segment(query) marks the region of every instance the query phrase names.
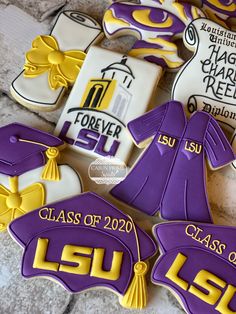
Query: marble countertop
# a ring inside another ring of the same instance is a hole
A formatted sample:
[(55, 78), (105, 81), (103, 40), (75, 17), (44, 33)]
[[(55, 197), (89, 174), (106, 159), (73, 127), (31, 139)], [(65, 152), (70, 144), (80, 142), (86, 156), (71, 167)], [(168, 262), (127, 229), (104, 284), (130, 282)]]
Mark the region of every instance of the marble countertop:
[[(76, 9), (87, 13), (101, 21), (104, 10), (109, 4), (108, 0), (24, 0), (0, 0), (0, 120), (1, 126), (16, 121), (50, 132), (54, 129), (62, 108), (52, 113), (41, 113), (27, 109), (16, 103), (11, 97), (9, 91), (10, 83), (21, 70), (24, 60), (24, 52), (29, 48), (33, 34), (47, 33), (50, 28), (57, 13), (62, 9)], [(1, 296), (0, 313), (62, 313), (131, 313), (138, 312), (123, 309), (119, 304), (117, 296), (110, 291), (98, 290), (89, 291), (76, 295), (70, 294), (57, 284), (47, 279), (37, 279), (24, 280), (20, 274), (20, 265), (22, 250), (10, 237), (6, 232), (0, 235), (0, 249), (1, 253), (0, 264), (0, 292)], [(214, 172), (208, 169), (207, 187), (213, 216), (215, 223), (225, 225), (236, 225), (236, 173), (229, 166)], [(149, 283), (149, 300), (148, 307), (141, 313), (170, 314), (177, 314), (184, 313), (177, 301), (167, 289), (155, 286)], [(95, 184), (88, 179), (87, 168), (91, 161), (74, 153), (67, 152), (64, 157), (66, 161), (72, 164), (80, 173), (85, 183), (85, 190), (89, 189), (97, 192), (109, 200), (108, 191), (109, 187)], [(158, 105), (169, 99), (171, 87), (175, 74), (171, 73), (166, 73), (160, 83), (153, 104)], [(132, 37), (111, 41), (103, 39), (102, 46), (114, 50), (125, 52), (131, 47), (134, 41)], [(151, 230), (152, 225), (160, 221), (159, 217), (151, 218), (143, 215), (129, 208), (125, 208), (125, 211), (132, 215), (140, 225), (147, 230)], [(135, 158), (131, 158), (130, 166)], [(28, 38), (25, 33), (29, 34)]]

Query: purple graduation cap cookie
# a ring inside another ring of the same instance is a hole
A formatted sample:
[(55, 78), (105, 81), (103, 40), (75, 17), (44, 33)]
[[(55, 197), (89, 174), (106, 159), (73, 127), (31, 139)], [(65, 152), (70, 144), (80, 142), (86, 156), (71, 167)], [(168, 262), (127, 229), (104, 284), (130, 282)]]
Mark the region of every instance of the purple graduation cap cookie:
[(161, 255), (154, 266), (151, 277), (153, 283), (159, 285), (164, 286), (172, 291), (187, 313), (192, 314), (206, 313), (211, 314), (215, 313), (228, 314), (236, 313), (236, 300), (235, 296), (236, 290), (236, 257), (235, 246), (236, 228), (206, 224), (199, 224), (188, 222), (172, 222), (154, 226), (153, 233), (159, 244)]
[(183, 106), (179, 102), (171, 101), (160, 106), (132, 121), (128, 124), (128, 128), (135, 142), (142, 147), (147, 146), (145, 151), (124, 180), (117, 185), (111, 190), (111, 194), (115, 197), (149, 215), (153, 215), (160, 211), (161, 217), (168, 220), (188, 220), (204, 222), (212, 222), (209, 207), (205, 185), (205, 156), (209, 160), (213, 168), (219, 168), (229, 163), (235, 158), (231, 147), (221, 129), (212, 116), (204, 112), (197, 112), (193, 114), (189, 121), (187, 121), (183, 110)]
[(52, 278), (57, 281), (67, 290), (74, 293), (101, 286), (110, 289), (119, 295), (121, 305), (128, 308), (142, 308), (146, 306), (147, 290), (145, 278), (148, 267), (144, 261), (156, 253), (156, 246), (152, 239), (134, 223), (132, 219), (96, 194), (88, 192), (72, 198), (37, 209), (13, 221), (9, 227), (10, 234), (24, 249), (22, 264), (22, 275), (27, 278), (40, 276)]
[(58, 165), (57, 161), (59, 158), (60, 152), (65, 146), (63, 141), (56, 137), (47, 133), (17, 123), (13, 123), (0, 128), (0, 227), (0, 231), (5, 230), (10, 222), (14, 219), (32, 210), (42, 206), (49, 202), (55, 201), (81, 193), (81, 183), (79, 175), (73, 169), (67, 165)]
[(104, 31), (106, 36), (111, 39), (126, 35), (134, 35), (137, 39), (130, 53), (131, 56), (138, 57), (157, 64), (164, 68), (177, 69), (185, 62), (178, 56), (178, 50), (177, 46), (173, 41), (181, 37), (186, 26), (192, 21), (197, 18), (206, 16), (201, 10), (194, 6), (186, 2), (181, 2), (173, 0), (140, 0), (138, 4), (133, 3), (126, 1), (113, 2), (104, 15), (103, 24)]

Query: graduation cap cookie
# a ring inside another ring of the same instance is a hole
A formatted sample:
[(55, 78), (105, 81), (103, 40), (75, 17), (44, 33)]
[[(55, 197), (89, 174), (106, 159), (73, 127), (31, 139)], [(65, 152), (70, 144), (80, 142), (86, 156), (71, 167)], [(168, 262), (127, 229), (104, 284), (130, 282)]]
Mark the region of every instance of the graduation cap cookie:
[(14, 220), (9, 227), (10, 234), (24, 249), (22, 264), (22, 275), (27, 278), (41, 276), (57, 280), (66, 290), (75, 293), (101, 286), (110, 289), (119, 295), (121, 305), (128, 308), (142, 308), (146, 306), (147, 292), (145, 277), (148, 267), (145, 261), (156, 253), (156, 246), (152, 239), (134, 223), (132, 219), (96, 194), (88, 192), (75, 197), (40, 208)]
[(82, 65), (89, 47), (103, 36), (102, 29), (98, 22), (91, 17), (79, 11), (63, 11), (58, 17), (52, 30), (50, 35), (37, 36), (32, 43), (32, 48), (26, 53), (24, 69), (12, 83), (11, 88), (12, 96), (21, 104), (27, 107), (43, 111), (51, 111), (56, 109), (59, 104), (66, 89), (74, 83)]
[(151, 277), (153, 283), (159, 285), (166, 287), (171, 290), (188, 314), (194, 314), (203, 313), (214, 314), (218, 313), (225, 314), (232, 314), (236, 312), (236, 256), (235, 247), (236, 227), (230, 227), (188, 222), (174, 222), (156, 225), (153, 229), (153, 233), (158, 242), (161, 253), (161, 255), (154, 266)]
[(136, 144), (146, 149), (123, 181), (111, 189), (111, 194), (115, 197), (149, 215), (154, 215), (159, 212), (162, 218), (168, 220), (189, 220), (209, 223), (212, 222), (205, 183), (205, 157), (209, 160), (213, 169), (217, 169), (232, 162), (235, 158), (233, 151), (223, 132), (218, 124), (211, 115), (202, 111), (195, 112), (187, 122), (182, 104), (176, 101), (170, 101), (156, 108), (128, 123), (128, 128)]
[(60, 152), (65, 146), (64, 142), (58, 138), (47, 133), (17, 123), (13, 123), (0, 128), (0, 227), (0, 231), (5, 230), (10, 222), (14, 219), (49, 202), (59, 200), (81, 193), (81, 183), (79, 175), (73, 169), (67, 165), (58, 165), (57, 162), (59, 158)]

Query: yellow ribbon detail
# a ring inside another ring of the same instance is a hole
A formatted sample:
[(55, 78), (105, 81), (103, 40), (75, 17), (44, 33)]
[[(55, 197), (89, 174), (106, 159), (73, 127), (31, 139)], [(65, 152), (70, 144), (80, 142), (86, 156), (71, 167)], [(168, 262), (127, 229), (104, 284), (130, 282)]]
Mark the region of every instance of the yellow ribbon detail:
[(10, 222), (16, 218), (32, 210), (42, 206), (45, 204), (45, 193), (44, 186), (40, 183), (36, 183), (31, 185), (20, 192), (18, 190), (18, 177), (9, 177), (10, 186), (10, 190), (0, 184), (0, 231), (4, 231), (7, 227)]
[(80, 71), (82, 65), (86, 56), (84, 52), (79, 50), (61, 51), (59, 50), (59, 46), (54, 36), (38, 36), (33, 40), (32, 45), (32, 49), (26, 53), (26, 61), (24, 67), (24, 76), (29, 78), (33, 78), (44, 73), (48, 71), (49, 72), (48, 77), (49, 87), (53, 90), (63, 87), (67, 88), (74, 83)]
[(128, 215), (127, 215), (132, 223), (133, 229), (135, 236), (137, 248), (138, 261), (134, 264), (133, 270), (134, 274), (133, 278), (124, 296), (119, 300), (121, 305), (124, 307), (131, 309), (141, 309), (145, 307), (146, 307), (147, 301), (147, 293), (148, 295), (147, 288), (146, 277), (145, 277), (148, 271), (148, 265), (145, 261), (141, 261), (140, 246), (137, 229), (132, 218)]
[(59, 181), (61, 178), (59, 168), (57, 162), (58, 157), (59, 159), (60, 152), (59, 154), (59, 149), (56, 147), (51, 147), (47, 149), (46, 154), (48, 160), (46, 164), (42, 173), (41, 177), (43, 180), (54, 181)]

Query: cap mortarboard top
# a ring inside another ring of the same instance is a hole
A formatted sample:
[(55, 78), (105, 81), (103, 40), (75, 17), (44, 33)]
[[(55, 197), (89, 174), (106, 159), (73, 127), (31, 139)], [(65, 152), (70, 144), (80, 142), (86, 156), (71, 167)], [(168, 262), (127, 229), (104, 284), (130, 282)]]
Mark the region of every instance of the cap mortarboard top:
[[(54, 136), (36, 129), (31, 128), (21, 124), (13, 123), (0, 128), (0, 222), (0, 231), (5, 230), (9, 222), (15, 218), (29, 211), (37, 208), (49, 202), (56, 201), (76, 194), (81, 192), (81, 186), (80, 179), (77, 173), (67, 165), (57, 166), (60, 151), (65, 147), (64, 142)], [(65, 183), (69, 180), (74, 183), (69, 186)]]
[(22, 275), (27, 278), (38, 276), (48, 276), (58, 281), (69, 291), (74, 293), (99, 286), (111, 289), (119, 295), (121, 305), (130, 308), (142, 308), (146, 306), (147, 291), (145, 277), (148, 267), (144, 261), (156, 253), (156, 246), (152, 239), (134, 223), (132, 219), (96, 194), (88, 192), (72, 198), (46, 206), (31, 212), (13, 221), (9, 227), (10, 234), (24, 249), (22, 264)]
[(151, 279), (154, 284), (166, 287), (174, 294), (184, 309), (188, 314), (199, 313), (220, 313), (224, 314), (229, 313), (236, 313), (235, 290), (236, 292), (236, 257), (235, 246), (236, 228), (228, 226), (220, 226), (209, 224), (194, 222), (185, 222), (178, 221), (174, 222), (162, 223), (153, 227), (153, 234), (157, 241), (160, 248), (161, 255), (156, 262), (152, 270)]
[(10, 176), (18, 176), (28, 171), (44, 165), (46, 162), (45, 154), (49, 159), (52, 157), (57, 159), (59, 150), (63, 147), (64, 143), (63, 141), (56, 137), (47, 133), (26, 126), (18, 123), (13, 123), (0, 128), (0, 147), (3, 147), (0, 151), (0, 172)]

